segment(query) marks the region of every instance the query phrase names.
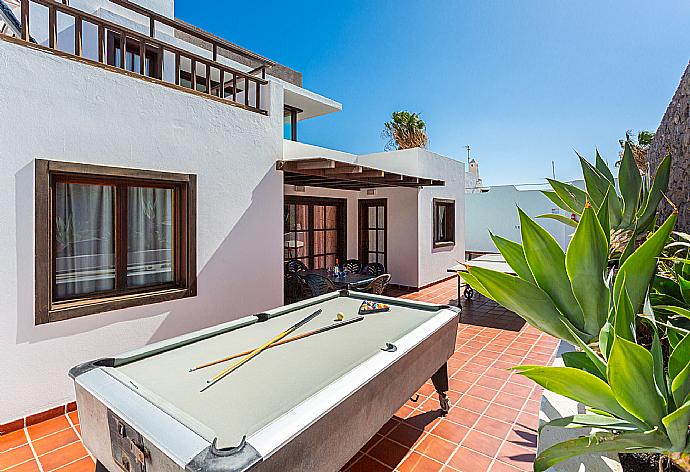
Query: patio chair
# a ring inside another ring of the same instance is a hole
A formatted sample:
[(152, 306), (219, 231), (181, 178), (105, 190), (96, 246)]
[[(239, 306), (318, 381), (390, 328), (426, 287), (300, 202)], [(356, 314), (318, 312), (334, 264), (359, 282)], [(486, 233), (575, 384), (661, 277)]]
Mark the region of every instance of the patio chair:
[(385, 267), (381, 263), (376, 262), (366, 264), (362, 272), (370, 275), (379, 276), (386, 273)]
[(331, 292), (338, 290), (333, 283), (329, 279), (319, 275), (315, 274), (309, 274), (305, 276), (299, 276), (303, 279), (307, 286), (311, 296), (315, 297)]
[(308, 268), (304, 263), (297, 259), (292, 259), (285, 263), (285, 272), (291, 272), (296, 273), (294, 272), (304, 271), (308, 270)]
[(284, 296), (286, 304), (294, 303), (303, 299), (305, 290), (303, 279), (296, 273), (289, 271), (285, 273), (284, 286)]
[(378, 276), (373, 280), (366, 286), (362, 288), (362, 291), (367, 292), (378, 295), (382, 295), (391, 278), (391, 274), (383, 274)]
[(360, 261), (356, 259), (349, 259), (351, 260), (347, 260), (343, 267), (344, 270), (351, 273), (360, 273), (362, 269), (362, 265)]

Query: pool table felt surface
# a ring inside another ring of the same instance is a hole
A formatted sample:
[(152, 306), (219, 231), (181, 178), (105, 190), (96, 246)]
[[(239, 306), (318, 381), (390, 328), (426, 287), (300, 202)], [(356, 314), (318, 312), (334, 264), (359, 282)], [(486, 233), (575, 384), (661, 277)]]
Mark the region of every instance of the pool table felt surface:
[(218, 447), (228, 447), (238, 445), (244, 435), (249, 436), (366, 360), (379, 353), (386, 342), (394, 342), (432, 318), (439, 312), (435, 309), (422, 309), (392, 304), (389, 312), (366, 315), (364, 320), (287, 344), (268, 349), (205, 391), (200, 393), (207, 380), (232, 363), (228, 362), (189, 373), (191, 367), (257, 347), (318, 309), (324, 310), (321, 314), (294, 332), (291, 336), (316, 329), (333, 323), (338, 312), (344, 312), (346, 320), (357, 315), (362, 300), (357, 298), (337, 297), (315, 305), (303, 307), (279, 316), (116, 367), (118, 372), (162, 399), (211, 430), (218, 438)]

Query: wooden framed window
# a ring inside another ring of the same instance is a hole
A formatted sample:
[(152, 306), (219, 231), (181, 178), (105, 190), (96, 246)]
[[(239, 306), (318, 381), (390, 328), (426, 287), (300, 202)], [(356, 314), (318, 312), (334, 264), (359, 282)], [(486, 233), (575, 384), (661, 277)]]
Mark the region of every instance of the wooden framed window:
[(446, 199), (433, 199), (433, 243), (434, 247), (438, 247), (451, 246), (455, 244), (455, 201)]
[(196, 295), (196, 175), (181, 174), (42, 160), (36, 160), (35, 177), (35, 276), (36, 324), (40, 324), (123, 308), (177, 299)]

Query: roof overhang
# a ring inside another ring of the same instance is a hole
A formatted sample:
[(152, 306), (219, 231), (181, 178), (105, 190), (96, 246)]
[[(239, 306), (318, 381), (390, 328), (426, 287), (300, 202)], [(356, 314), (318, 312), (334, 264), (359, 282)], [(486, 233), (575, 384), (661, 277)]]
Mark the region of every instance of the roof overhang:
[(289, 160), (279, 160), (276, 164), (276, 169), (284, 172), (284, 184), (357, 191), (368, 188), (397, 187), (418, 188), (428, 186), (444, 186), (445, 182), (441, 180), (425, 178), (386, 171), (365, 166), (359, 164), (340, 161), (325, 157), (308, 158)]

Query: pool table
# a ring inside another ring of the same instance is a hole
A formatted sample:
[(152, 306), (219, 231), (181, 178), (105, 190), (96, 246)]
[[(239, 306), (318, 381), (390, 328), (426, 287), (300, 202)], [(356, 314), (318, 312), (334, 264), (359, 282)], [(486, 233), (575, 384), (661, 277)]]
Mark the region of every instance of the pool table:
[[(362, 447), (430, 377), (438, 393), (442, 411), (447, 411), (448, 376), (446, 362), (454, 351), (459, 314), (458, 308), (342, 290), (243, 318), (158, 343), (112, 358), (101, 359), (76, 366), (69, 372), (75, 384), (83, 441), (97, 460), (97, 470), (113, 472), (222, 471), (337, 471)], [(357, 316), (363, 300), (389, 304), (390, 311), (365, 315), (363, 320), (266, 350), (203, 392), (208, 379), (228, 366), (229, 362), (190, 372), (191, 367), (259, 346), (320, 308), (321, 313), (292, 334), (297, 335), (332, 324), (339, 312), (347, 319)]]

